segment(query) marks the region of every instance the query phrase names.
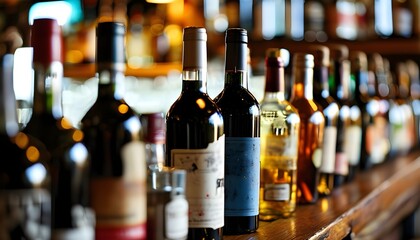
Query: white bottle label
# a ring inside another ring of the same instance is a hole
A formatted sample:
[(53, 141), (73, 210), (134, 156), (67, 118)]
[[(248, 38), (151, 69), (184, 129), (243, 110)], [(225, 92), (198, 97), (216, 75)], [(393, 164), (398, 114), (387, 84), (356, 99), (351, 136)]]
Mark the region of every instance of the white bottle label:
[(323, 147), (321, 164), (320, 171), (324, 173), (334, 173), (335, 167), (335, 158), (336, 148), (337, 132), (337, 128), (332, 126), (326, 126), (324, 130)]
[(186, 239), (188, 232), (188, 203), (184, 197), (176, 197), (165, 206), (165, 237), (168, 239)]
[(344, 150), (348, 158), (349, 163), (351, 166), (355, 166), (359, 164), (360, 158), (361, 147), (362, 131), (361, 127), (356, 125), (352, 125), (347, 127), (345, 131), (345, 135)]
[(189, 203), (189, 228), (211, 228), (216, 229), (224, 226), (224, 157), (225, 139), (223, 135), (215, 143), (210, 143), (206, 149), (173, 149), (171, 152), (172, 160), (175, 168), (183, 169), (187, 170), (186, 196)]
[(289, 201), (290, 199), (290, 185), (288, 184), (265, 184), (264, 191), (264, 200), (267, 201)]

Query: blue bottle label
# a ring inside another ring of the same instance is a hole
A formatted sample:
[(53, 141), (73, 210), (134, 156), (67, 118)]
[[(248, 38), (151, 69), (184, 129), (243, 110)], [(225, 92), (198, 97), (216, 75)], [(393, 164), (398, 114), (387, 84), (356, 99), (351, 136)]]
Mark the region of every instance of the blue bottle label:
[(255, 138), (247, 137), (243, 138), (235, 137), (226, 137), (225, 160), (225, 216), (254, 216), (259, 214), (259, 195), (260, 173), (260, 138)]

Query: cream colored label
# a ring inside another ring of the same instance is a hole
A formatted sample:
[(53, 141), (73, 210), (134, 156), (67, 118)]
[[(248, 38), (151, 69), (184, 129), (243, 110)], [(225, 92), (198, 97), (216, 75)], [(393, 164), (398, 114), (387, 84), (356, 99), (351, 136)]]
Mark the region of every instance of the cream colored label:
[(358, 165), (360, 160), (361, 146), (362, 133), (362, 129), (360, 126), (354, 125), (349, 125), (345, 131), (344, 151), (348, 157), (349, 164), (353, 166), (354, 166)]
[(264, 200), (267, 201), (289, 201), (290, 199), (290, 185), (288, 184), (265, 184), (264, 191)]
[(183, 169), (187, 170), (186, 196), (189, 203), (189, 228), (211, 228), (216, 229), (224, 226), (224, 155), (225, 139), (223, 135), (219, 140), (211, 144), (205, 149), (173, 149), (171, 152), (172, 158), (175, 168)]
[(188, 232), (188, 203), (184, 197), (176, 197), (165, 206), (165, 237), (168, 239), (186, 239)]
[(337, 143), (337, 128), (334, 126), (329, 126), (324, 128), (323, 148), (322, 153), (322, 158), (321, 162), (320, 171), (324, 173), (334, 173), (335, 165), (336, 141)]

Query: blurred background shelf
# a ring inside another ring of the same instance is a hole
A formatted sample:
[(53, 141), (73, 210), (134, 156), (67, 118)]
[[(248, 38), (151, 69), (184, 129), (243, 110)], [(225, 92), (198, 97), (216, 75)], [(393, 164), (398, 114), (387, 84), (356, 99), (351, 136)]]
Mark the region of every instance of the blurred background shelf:
[[(334, 190), (330, 197), (322, 198), (314, 205), (299, 205), (291, 218), (278, 220), (271, 222), (262, 222), (258, 231), (254, 234), (235, 236), (226, 236), (225, 240), (256, 239), (400, 239), (399, 236), (404, 236), (400, 223), (406, 221), (412, 221), (414, 217), (412, 213), (420, 206), (420, 151), (418, 150), (405, 156), (399, 156), (366, 172), (359, 174), (354, 181)], [(411, 225), (419, 230), (420, 226)]]

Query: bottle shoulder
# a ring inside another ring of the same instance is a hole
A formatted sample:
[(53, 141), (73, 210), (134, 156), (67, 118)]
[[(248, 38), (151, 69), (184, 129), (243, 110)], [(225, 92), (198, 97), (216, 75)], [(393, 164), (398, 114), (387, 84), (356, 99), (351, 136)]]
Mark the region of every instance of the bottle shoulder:
[(248, 107), (255, 106), (259, 108), (260, 107), (260, 103), (259, 102), (251, 92), (247, 89), (243, 87), (231, 87), (229, 88), (225, 88), (214, 98), (214, 102), (221, 108), (229, 108)]
[(167, 114), (167, 118), (174, 118), (183, 117), (184, 119), (189, 118), (198, 118), (196, 116), (209, 117), (215, 114), (221, 116), (221, 111), (217, 104), (213, 101), (207, 93), (200, 92), (196, 91), (186, 91), (181, 93), (181, 95), (175, 101), (171, 106)]

